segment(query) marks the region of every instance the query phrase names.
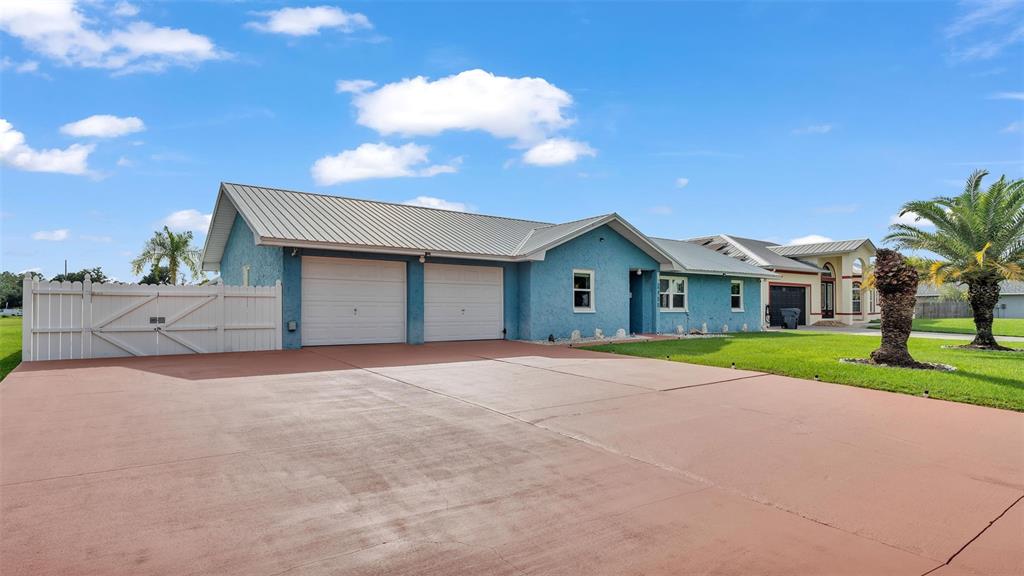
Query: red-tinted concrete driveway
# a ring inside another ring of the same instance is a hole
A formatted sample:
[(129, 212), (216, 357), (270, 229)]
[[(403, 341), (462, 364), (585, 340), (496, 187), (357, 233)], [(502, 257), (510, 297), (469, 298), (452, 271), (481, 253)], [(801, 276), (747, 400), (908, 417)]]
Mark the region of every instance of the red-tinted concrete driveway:
[(1024, 414), (740, 371), (505, 342), (313, 348), (297, 351), (23, 365), (0, 385), (0, 572), (5, 575), (86, 574), (236, 574), (250, 576), (293, 574), (879, 574), (991, 575), (1024, 574)]

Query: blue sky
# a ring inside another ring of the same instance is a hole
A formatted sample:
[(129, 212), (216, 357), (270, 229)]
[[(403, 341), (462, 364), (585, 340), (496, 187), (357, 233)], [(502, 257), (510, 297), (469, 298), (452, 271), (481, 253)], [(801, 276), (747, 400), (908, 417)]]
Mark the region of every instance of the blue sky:
[(3, 269), (59, 273), (66, 257), (70, 269), (99, 266), (121, 280), (131, 279), (128, 262), (157, 227), (194, 228), (199, 244), (221, 180), (399, 202), (415, 201), (542, 221), (565, 221), (615, 210), (648, 234), (676, 238), (723, 232), (784, 242), (807, 236), (881, 238), (902, 201), (955, 193), (976, 167), (1017, 178), (1024, 175), (1024, 6), (1017, 2), (913, 3), (705, 3), (343, 4), (12, 2), (0, 7), (0, 139)]

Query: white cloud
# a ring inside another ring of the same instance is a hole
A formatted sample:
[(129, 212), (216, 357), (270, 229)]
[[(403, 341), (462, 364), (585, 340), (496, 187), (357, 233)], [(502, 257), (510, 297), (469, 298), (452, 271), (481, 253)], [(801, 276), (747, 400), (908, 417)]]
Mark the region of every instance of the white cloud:
[(112, 12), (113, 15), (120, 17), (133, 17), (139, 14), (139, 8), (131, 3), (124, 1), (120, 1), (115, 6)]
[(1001, 130), (999, 131), (1002, 133), (1016, 133), (1021, 132), (1024, 128), (1024, 122), (1018, 121), (1012, 122)]
[(671, 206), (662, 205), (650, 207), (649, 211), (651, 214), (667, 216), (672, 215), (674, 210)]
[(81, 175), (89, 173), (87, 162), (89, 156), (94, 149), (94, 145), (73, 144), (64, 149), (56, 149), (36, 150), (30, 147), (26, 143), (24, 134), (14, 129), (12, 125), (7, 120), (0, 118), (0, 162), (14, 168), (26, 171), (70, 174)]
[(37, 61), (25, 61), (15, 66), (15, 71), (19, 73), (33, 73), (38, 71), (39, 65)]
[(63, 125), (59, 131), (70, 136), (81, 137), (112, 138), (145, 130), (145, 125), (139, 117), (119, 117), (111, 115), (94, 115), (81, 120)]
[(1024, 40), (1024, 28), (1021, 17), (1021, 9), (1024, 5), (1017, 0), (975, 0), (960, 2), (961, 12), (945, 29), (946, 40), (951, 43), (951, 55), (953, 60), (960, 62), (991, 59), (1010, 47)]
[(203, 234), (207, 231), (212, 218), (212, 214), (205, 214), (195, 209), (186, 209), (171, 213), (161, 221), (161, 225), (166, 226), (173, 231), (192, 231)]
[(788, 245), (795, 245), (810, 244), (832, 242), (832, 238), (826, 236), (815, 234), (811, 234), (805, 236), (794, 238), (789, 241)]
[(801, 135), (814, 134), (826, 134), (832, 131), (833, 127), (831, 124), (815, 124), (797, 128), (792, 130), (793, 134)]
[(1011, 100), (1024, 101), (1024, 92), (1003, 91), (995, 93), (989, 96), (989, 99), (1006, 100)]
[(525, 152), (523, 156), (523, 163), (541, 166), (555, 166), (574, 162), (582, 156), (595, 156), (597, 152), (586, 143), (562, 138), (552, 138), (539, 143)]
[(376, 90), (357, 95), (352, 102), (358, 111), (357, 122), (382, 134), (435, 135), (449, 130), (486, 132), (496, 137), (514, 139), (522, 145), (532, 144), (573, 123), (563, 112), (574, 102), (569, 94), (541, 78), (514, 78), (499, 76), (477, 69), (431, 81), (421, 76), (385, 85)]
[[(0, 13), (0, 30), (20, 39), (28, 49), (57, 61), (65, 65), (109, 69), (124, 73), (144, 71), (160, 71), (172, 65), (193, 66), (205, 61), (227, 57), (208, 37), (193, 33), (189, 30), (155, 26), (145, 21), (130, 22), (124, 27), (103, 30), (98, 27), (99, 17), (95, 14), (85, 15), (75, 0), (42, 1), (32, 0), (12, 0), (5, 3)], [(96, 8), (97, 4), (85, 3), (88, 8)]]
[(686, 187), (689, 183), (690, 182), (689, 178), (680, 177), (675, 180), (675, 184), (676, 188), (682, 188)]
[(117, 160), (116, 165), (119, 167), (131, 167), (135, 163), (126, 157), (122, 156)]
[(907, 212), (902, 215), (898, 214), (895, 214), (890, 217), (890, 224), (902, 224), (921, 227), (933, 227), (934, 223), (927, 219), (920, 217), (916, 212)]
[(351, 80), (338, 80), (336, 83), (336, 93), (348, 93), (359, 94), (373, 88), (377, 85), (375, 81), (360, 79), (355, 79)]
[(406, 177), (428, 177), (443, 173), (455, 172), (458, 159), (447, 165), (433, 165), (420, 168), (419, 166), (427, 163), (429, 147), (410, 143), (397, 147), (382, 143), (365, 143), (353, 150), (347, 150), (333, 156), (326, 156), (316, 161), (310, 170), (316, 183), (320, 185), (329, 185), (367, 179)]
[(466, 212), (471, 211), (465, 203), (448, 201), (440, 198), (425, 196), (418, 196), (412, 199), (404, 201), (403, 204), (414, 206), (442, 209), (451, 211)]
[(966, 34), (986, 25), (1001, 22), (1007, 12), (1012, 11), (1017, 3), (1013, 1), (998, 0), (994, 1), (961, 2), (961, 6), (973, 8), (971, 10), (958, 16), (951, 24), (946, 27), (945, 34), (947, 38), (954, 38)]
[(66, 240), (69, 236), (70, 231), (67, 229), (58, 229), (54, 230), (44, 230), (38, 231), (32, 234), (32, 238), (35, 240), (50, 241), (61, 241)]
[(361, 29), (372, 29), (372, 24), (366, 16), (360, 13), (351, 13), (332, 6), (317, 6), (315, 7), (287, 8), (259, 13), (266, 20), (247, 22), (246, 27), (263, 32), (299, 36), (315, 35), (320, 33), (321, 29), (337, 29), (342, 32), (349, 33)]

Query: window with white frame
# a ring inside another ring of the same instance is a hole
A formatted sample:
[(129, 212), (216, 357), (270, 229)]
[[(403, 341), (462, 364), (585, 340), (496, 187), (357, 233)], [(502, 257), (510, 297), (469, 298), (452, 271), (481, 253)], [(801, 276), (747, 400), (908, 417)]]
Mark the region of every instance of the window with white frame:
[(732, 280), (730, 288), (730, 299), (731, 309), (734, 311), (743, 311), (743, 282), (739, 280)]
[(852, 311), (855, 315), (861, 313), (861, 283), (855, 282), (852, 286), (852, 296), (851, 300), (852, 306)]
[(573, 308), (575, 312), (594, 312), (594, 271), (590, 270), (573, 270)]
[(250, 280), (249, 281), (250, 273), (250, 266), (245, 264), (242, 268), (242, 286), (248, 287)]
[(661, 311), (686, 311), (687, 305), (686, 297), (687, 291), (687, 279), (684, 277), (663, 277), (659, 279), (659, 298)]

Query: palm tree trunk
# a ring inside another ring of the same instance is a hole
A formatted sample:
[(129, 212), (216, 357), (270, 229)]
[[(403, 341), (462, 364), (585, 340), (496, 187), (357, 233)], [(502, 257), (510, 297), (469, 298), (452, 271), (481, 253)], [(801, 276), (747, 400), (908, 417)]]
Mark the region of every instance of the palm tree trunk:
[(173, 285), (177, 285), (177, 281), (178, 263), (174, 258), (168, 258), (168, 270), (170, 282)]
[(999, 300), (1000, 290), (998, 280), (985, 279), (968, 283), (968, 295), (973, 314), (976, 331), (976, 336), (969, 346), (973, 347), (999, 349), (1003, 348), (995, 340), (992, 330), (994, 315), (994, 310)]
[(877, 363), (895, 366), (914, 366), (918, 364), (910, 355), (907, 344), (912, 327), (914, 305), (916, 298), (914, 291), (909, 292), (881, 294), (881, 346), (871, 353), (871, 359)]

